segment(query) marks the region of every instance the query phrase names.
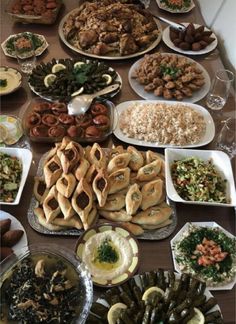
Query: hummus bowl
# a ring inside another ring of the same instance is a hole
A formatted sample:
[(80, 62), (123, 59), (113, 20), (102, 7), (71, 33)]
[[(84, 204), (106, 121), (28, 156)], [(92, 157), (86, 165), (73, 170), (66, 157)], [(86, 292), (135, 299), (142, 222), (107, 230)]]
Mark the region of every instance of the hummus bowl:
[(139, 253), (137, 240), (125, 229), (122, 227), (112, 223), (108, 223), (92, 227), (83, 233), (77, 242), (75, 250), (77, 255), (86, 265), (91, 275), (93, 283), (98, 286), (107, 287), (118, 285), (128, 280), (137, 270), (139, 262)]

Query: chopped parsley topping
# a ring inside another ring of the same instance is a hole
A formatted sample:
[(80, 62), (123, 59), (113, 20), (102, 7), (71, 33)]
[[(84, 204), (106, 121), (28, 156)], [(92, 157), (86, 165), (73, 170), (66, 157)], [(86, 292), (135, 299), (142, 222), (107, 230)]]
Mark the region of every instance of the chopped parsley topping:
[(99, 262), (115, 263), (117, 262), (119, 258), (118, 254), (114, 248), (112, 246), (110, 242), (111, 242), (111, 239), (107, 238), (106, 238), (101, 244), (98, 248), (97, 253), (98, 251), (98, 255), (97, 258)]
[(0, 79), (0, 87), (6, 87), (7, 85), (7, 79)]

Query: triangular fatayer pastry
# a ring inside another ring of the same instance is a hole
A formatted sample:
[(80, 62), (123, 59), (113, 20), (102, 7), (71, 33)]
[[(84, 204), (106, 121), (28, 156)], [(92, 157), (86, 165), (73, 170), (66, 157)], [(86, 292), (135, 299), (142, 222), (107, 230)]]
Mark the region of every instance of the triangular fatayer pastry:
[(62, 173), (62, 169), (60, 161), (57, 155), (54, 155), (44, 166), (43, 170), (44, 174), (45, 181), (47, 188), (49, 188), (55, 184), (56, 182), (60, 177)]
[(144, 185), (141, 190), (142, 196), (141, 209), (144, 210), (145, 210), (150, 207), (158, 204), (160, 201), (162, 197), (164, 182), (160, 179), (157, 180), (151, 181)]
[(83, 224), (85, 231), (88, 227), (88, 220), (87, 220), (89, 212), (91, 211), (93, 202), (93, 195), (91, 186), (89, 185), (85, 179), (86, 178), (82, 178), (76, 188), (72, 197), (72, 206), (77, 213), (80, 217)]
[(63, 173), (61, 177), (57, 180), (56, 185), (56, 187), (59, 193), (60, 193), (67, 198), (69, 198), (72, 194), (75, 188), (77, 182), (76, 181), (75, 176), (71, 173), (65, 174)]
[(158, 175), (161, 170), (162, 162), (161, 160), (156, 160), (144, 166), (138, 170), (137, 176), (137, 180), (144, 181), (150, 181), (155, 177)]
[(141, 204), (142, 200), (142, 195), (138, 185), (137, 184), (133, 184), (129, 189), (126, 195), (125, 201), (126, 205), (126, 210), (128, 214), (133, 215), (136, 213)]
[(100, 169), (97, 174), (93, 181), (92, 186), (94, 192), (97, 198), (99, 206), (102, 207), (103, 207), (106, 202), (107, 197), (109, 188), (109, 182), (107, 172), (106, 173), (105, 169)]
[(49, 223), (60, 214), (61, 211), (60, 208), (58, 201), (58, 193), (56, 189), (56, 188), (55, 184), (50, 190), (43, 203), (43, 208), (46, 219)]
[(130, 180), (130, 170), (127, 166), (126, 168), (121, 169), (114, 172), (109, 175), (109, 181), (110, 185), (109, 194), (112, 194), (117, 192), (127, 187), (128, 187)]

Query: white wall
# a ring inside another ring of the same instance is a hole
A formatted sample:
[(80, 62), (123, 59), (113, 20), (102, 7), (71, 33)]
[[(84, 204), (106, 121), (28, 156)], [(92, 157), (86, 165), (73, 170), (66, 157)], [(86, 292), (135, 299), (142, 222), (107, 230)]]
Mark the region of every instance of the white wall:
[(227, 68), (236, 70), (236, 0), (198, 0), (201, 10), (203, 17), (206, 21), (206, 25), (213, 30), (216, 34), (218, 38), (219, 42), (219, 47), (221, 54), (222, 59), (224, 63)]

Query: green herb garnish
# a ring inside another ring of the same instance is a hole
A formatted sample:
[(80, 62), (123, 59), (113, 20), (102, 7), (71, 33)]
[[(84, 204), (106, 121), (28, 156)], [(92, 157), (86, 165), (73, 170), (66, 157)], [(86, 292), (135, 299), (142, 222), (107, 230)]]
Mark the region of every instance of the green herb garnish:
[(0, 79), (0, 87), (6, 87), (7, 85), (7, 79)]
[[(35, 34), (31, 33), (25, 33), (21, 34), (24, 36), (25, 35), (28, 39), (30, 34), (30, 37), (33, 44), (34, 50), (36, 50), (43, 45), (43, 41)], [(18, 38), (13, 36), (7, 41), (6, 46), (7, 53), (12, 54), (10, 55), (15, 55), (15, 48), (14, 43), (16, 40)]]
[(110, 245), (111, 239), (106, 238), (101, 244), (98, 248), (98, 254), (97, 258), (99, 262), (102, 262), (113, 263), (117, 262), (119, 258), (118, 254), (114, 248)]
[(176, 67), (170, 67), (163, 65), (160, 66), (162, 75), (163, 76), (169, 75), (172, 76), (173, 79), (176, 79), (179, 74), (181, 73), (181, 69)]
[(189, 8), (191, 4), (191, 0), (184, 0), (180, 1), (172, 0), (160, 0), (162, 4), (163, 4), (169, 8), (173, 10), (179, 10), (187, 8)]

